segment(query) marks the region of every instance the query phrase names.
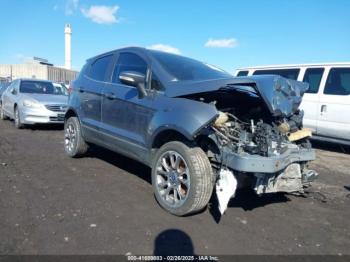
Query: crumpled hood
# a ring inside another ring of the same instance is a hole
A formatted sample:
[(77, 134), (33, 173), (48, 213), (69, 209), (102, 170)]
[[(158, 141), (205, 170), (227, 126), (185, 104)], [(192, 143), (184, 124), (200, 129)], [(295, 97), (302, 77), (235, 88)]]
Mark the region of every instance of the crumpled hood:
[(276, 75), (258, 75), (260, 76), (240, 77), (235, 77), (226, 79), (222, 79), (202, 81), (190, 81), (172, 82), (168, 84), (165, 93), (168, 97), (176, 97), (205, 92), (215, 91), (221, 89), (230, 89), (245, 92), (251, 92), (256, 93), (261, 96), (270, 112), (274, 116), (290, 116), (299, 108), (303, 95), (308, 88), (308, 84), (301, 82), (284, 78)]
[(25, 97), (31, 99), (33, 99), (43, 104), (60, 104), (64, 105), (68, 103), (68, 96), (61, 95), (57, 95), (39, 94), (25, 94)]

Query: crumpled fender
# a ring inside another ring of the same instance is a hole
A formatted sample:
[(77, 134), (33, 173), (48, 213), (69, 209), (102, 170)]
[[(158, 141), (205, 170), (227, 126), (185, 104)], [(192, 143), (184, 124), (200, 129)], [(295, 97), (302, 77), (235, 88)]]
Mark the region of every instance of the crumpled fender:
[(211, 122), (218, 116), (218, 112), (214, 105), (183, 98), (170, 98), (160, 101), (162, 110), (158, 110), (152, 119), (148, 128), (148, 131), (151, 136), (148, 142), (148, 146), (151, 147), (154, 140), (159, 133), (165, 130), (172, 130), (177, 131), (184, 135), (188, 140), (193, 140), (196, 134), (204, 127)]

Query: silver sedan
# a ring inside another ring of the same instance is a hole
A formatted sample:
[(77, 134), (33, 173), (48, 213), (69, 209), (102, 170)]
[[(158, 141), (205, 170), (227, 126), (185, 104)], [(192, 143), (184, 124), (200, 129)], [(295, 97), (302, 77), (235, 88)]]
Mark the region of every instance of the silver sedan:
[(67, 109), (68, 95), (67, 89), (63, 86), (59, 86), (49, 81), (33, 79), (16, 79), (11, 84), (2, 95), (0, 116), (3, 120), (8, 118), (13, 119), (17, 128), (21, 128), (25, 125), (30, 125), (40, 123), (64, 123), (64, 115)]

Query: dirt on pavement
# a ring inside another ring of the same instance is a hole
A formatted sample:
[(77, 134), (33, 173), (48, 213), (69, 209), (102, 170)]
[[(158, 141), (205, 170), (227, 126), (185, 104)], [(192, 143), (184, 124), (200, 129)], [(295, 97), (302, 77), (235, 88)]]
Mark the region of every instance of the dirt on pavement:
[(275, 194), (259, 197), (248, 191), (238, 192), (237, 197), (230, 202), (230, 206), (223, 217), (219, 217), (214, 203), (202, 213), (187, 217), (175, 217), (162, 210), (153, 197), (149, 168), (134, 161), (107, 150), (95, 147), (85, 158), (73, 159), (66, 156), (63, 149), (63, 127), (39, 127), (20, 130), (16, 130), (11, 121), (0, 121), (0, 254), (152, 254), (192, 252), (198, 254), (350, 254), (350, 153), (344, 153), (338, 146), (317, 143), (317, 160), (310, 165), (319, 172), (319, 177), (306, 197), (281, 194)]

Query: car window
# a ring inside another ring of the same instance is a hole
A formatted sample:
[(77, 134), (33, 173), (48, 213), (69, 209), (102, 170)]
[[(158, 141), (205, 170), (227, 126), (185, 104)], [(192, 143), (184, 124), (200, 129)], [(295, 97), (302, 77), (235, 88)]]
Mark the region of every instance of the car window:
[(301, 70), (297, 68), (295, 69), (279, 69), (257, 70), (252, 74), (255, 75), (264, 75), (268, 74), (279, 75), (283, 77), (288, 78), (293, 80), (297, 80), (300, 71)]
[(15, 80), (11, 82), (11, 83), (6, 90), (8, 92), (12, 92), (13, 89), (15, 93), (16, 94), (19, 88), (18, 89), (19, 81), (20, 80)]
[(306, 93), (317, 93), (319, 89), (320, 83), (324, 72), (324, 68), (308, 68), (305, 72), (304, 79), (303, 77), (303, 82), (305, 82), (309, 84), (309, 88)]
[(89, 70), (90, 68), (89, 63), (86, 63), (82, 68), (79, 73), (78, 78), (80, 74), (83, 75), (89, 75)]
[(221, 69), (209, 64), (205, 63), (189, 58), (173, 54), (158, 51), (150, 50), (152, 55), (160, 64), (173, 78), (171, 81), (197, 81), (215, 79), (231, 78), (233, 76)]
[(238, 77), (243, 76), (247, 76), (249, 72), (250, 71), (239, 71), (237, 75)]
[(350, 93), (350, 68), (332, 68), (329, 73), (324, 90), (324, 94), (335, 95), (349, 95)]
[(57, 94), (61, 94), (69, 96), (68, 95), (68, 89), (62, 84), (54, 84), (54, 93)]
[(7, 88), (10, 84), (11, 83), (2, 83), (0, 87), (0, 94), (2, 94)]
[(24, 93), (41, 94), (60, 95), (64, 95), (64, 93), (59, 90), (55, 88), (51, 82), (39, 81), (30, 81), (22, 80), (20, 84), (20, 93)]
[(146, 75), (147, 71), (147, 64), (142, 58), (135, 54), (131, 53), (121, 53), (118, 59), (118, 61), (114, 69), (113, 76), (113, 80), (111, 80), (115, 83), (120, 83), (119, 78), (120, 73), (127, 71), (133, 71)]
[(89, 73), (89, 77), (90, 77), (93, 79), (100, 81), (104, 81), (105, 79), (106, 73), (110, 64), (112, 60), (113, 55), (109, 55), (99, 58), (92, 63)]
[(158, 90), (158, 91), (160, 90), (164, 90), (164, 88), (156, 74), (153, 72), (152, 71), (151, 87), (151, 89)]

